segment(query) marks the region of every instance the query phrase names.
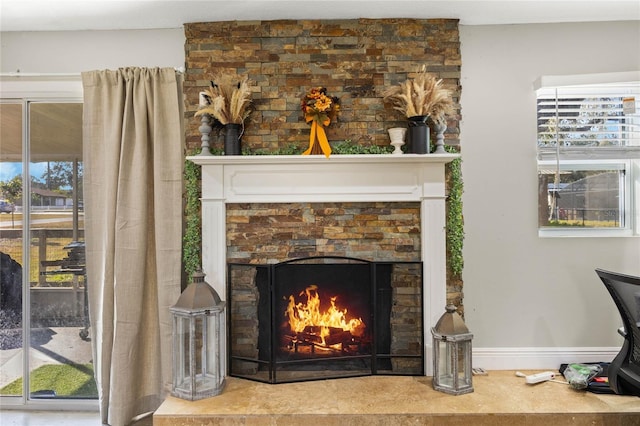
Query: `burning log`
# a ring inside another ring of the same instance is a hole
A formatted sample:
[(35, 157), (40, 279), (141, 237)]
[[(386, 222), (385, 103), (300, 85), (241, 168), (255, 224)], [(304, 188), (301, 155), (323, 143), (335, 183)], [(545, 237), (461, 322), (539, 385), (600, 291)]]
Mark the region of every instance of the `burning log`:
[(329, 336), (325, 336), (325, 344), (328, 346), (339, 344), (345, 345), (353, 341), (353, 336), (350, 331), (345, 331), (337, 328), (335, 332), (330, 332)]
[(359, 349), (361, 345), (360, 339), (349, 331), (336, 327), (307, 326), (304, 330), (293, 335), (285, 336), (289, 342), (288, 346), (298, 353), (299, 346), (305, 346), (310, 347), (311, 352), (314, 353), (316, 348), (324, 350), (331, 350), (344, 352), (348, 352), (350, 346), (355, 346)]
[(298, 332), (295, 337), (298, 341), (317, 344), (325, 346), (329, 346), (342, 343), (346, 343), (352, 341), (354, 337), (350, 331), (346, 331), (340, 328), (334, 327), (306, 326), (302, 332)]
[(303, 342), (317, 344), (322, 344), (323, 342), (322, 336), (320, 332), (316, 332), (311, 330), (307, 330), (308, 326), (304, 331), (296, 333), (296, 340)]

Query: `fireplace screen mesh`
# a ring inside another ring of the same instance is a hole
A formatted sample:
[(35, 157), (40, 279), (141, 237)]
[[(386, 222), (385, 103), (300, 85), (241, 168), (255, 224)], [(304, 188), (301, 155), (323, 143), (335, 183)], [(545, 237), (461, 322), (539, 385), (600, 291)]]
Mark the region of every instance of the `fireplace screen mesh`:
[(234, 263), (228, 264), (229, 328), (229, 343), (230, 375), (269, 383), (275, 383), (379, 374), (424, 375), (423, 291), (422, 262), (371, 262), (358, 259), (339, 257), (314, 257), (266, 265), (240, 264)]

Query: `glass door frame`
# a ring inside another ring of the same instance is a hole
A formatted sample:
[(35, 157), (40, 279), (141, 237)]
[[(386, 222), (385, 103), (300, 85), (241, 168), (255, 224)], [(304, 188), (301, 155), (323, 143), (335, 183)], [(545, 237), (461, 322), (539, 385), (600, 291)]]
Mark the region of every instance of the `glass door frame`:
[(0, 75), (0, 102), (10, 104), (22, 104), (22, 174), (23, 184), (22, 245), (23, 255), (21, 260), (23, 265), (22, 282), (22, 371), (23, 383), (22, 396), (0, 396), (0, 409), (75, 411), (99, 411), (98, 399), (42, 399), (29, 397), (30, 358), (31, 320), (30, 261), (29, 257), (31, 236), (30, 215), (31, 205), (30, 162), (30, 134), (29, 111), (30, 104), (37, 103), (83, 103), (81, 75), (32, 75), (23, 76), (13, 75)]

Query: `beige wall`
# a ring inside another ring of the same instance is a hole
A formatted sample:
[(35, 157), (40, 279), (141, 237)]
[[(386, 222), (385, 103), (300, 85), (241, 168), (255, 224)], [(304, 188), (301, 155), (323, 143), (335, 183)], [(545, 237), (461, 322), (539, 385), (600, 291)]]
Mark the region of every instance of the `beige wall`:
[(584, 24), (526, 25), (461, 27), (463, 98), (461, 135), (463, 156), (465, 239), (465, 269), (463, 273), (467, 324), (475, 335), (474, 346), (488, 348), (577, 348), (619, 346), (621, 341), (616, 332), (621, 323), (611, 299), (594, 272), (597, 267), (640, 276), (640, 240), (636, 238), (539, 238), (537, 234), (536, 105), (533, 81), (542, 75), (586, 74), (638, 70), (640, 66), (640, 21)]

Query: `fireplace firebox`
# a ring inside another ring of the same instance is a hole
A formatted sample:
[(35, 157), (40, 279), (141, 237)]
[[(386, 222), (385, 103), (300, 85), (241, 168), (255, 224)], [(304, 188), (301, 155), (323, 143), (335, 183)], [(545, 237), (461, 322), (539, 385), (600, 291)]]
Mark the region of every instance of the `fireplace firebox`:
[(323, 256), (298, 259), (266, 265), (228, 263), (229, 342), (228, 342), (229, 375), (269, 383), (278, 383), (383, 374), (392, 375), (424, 375), (423, 289), (422, 262), (375, 262), (352, 258)]

